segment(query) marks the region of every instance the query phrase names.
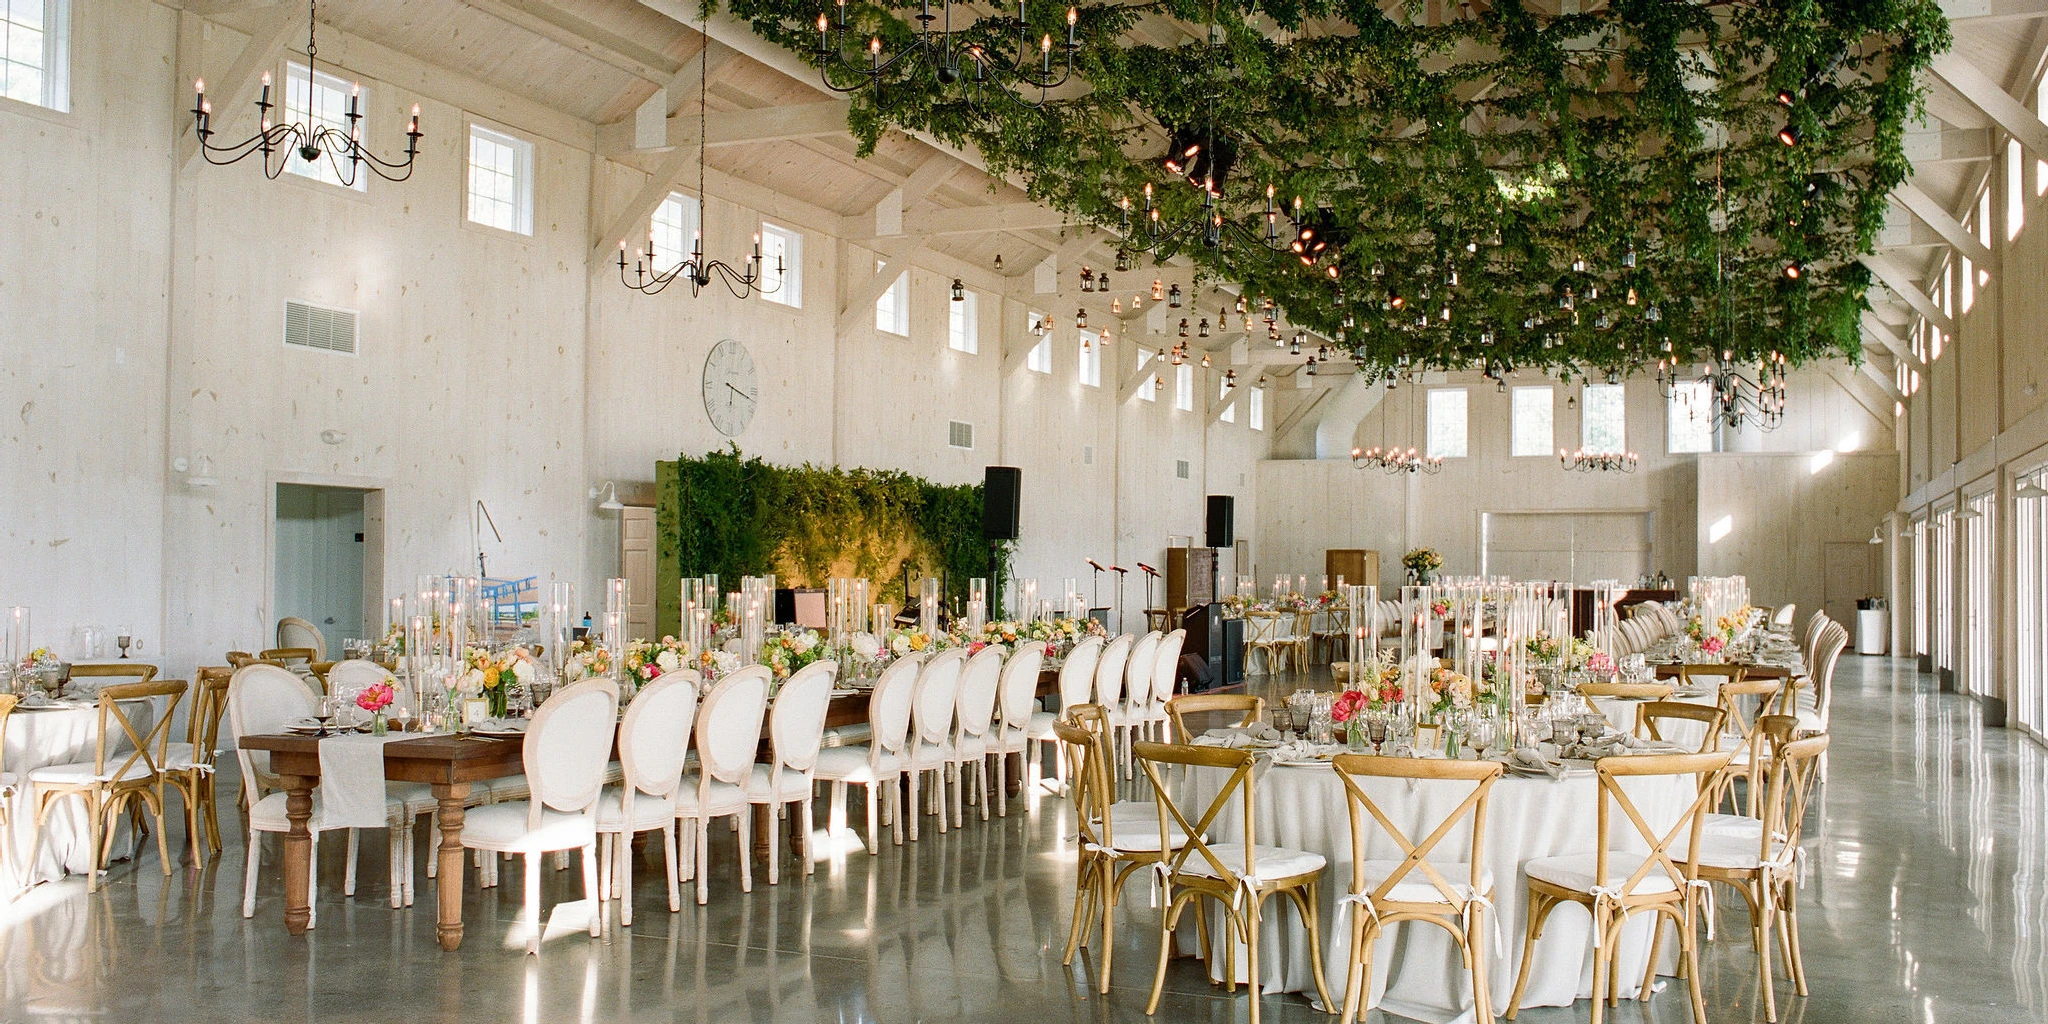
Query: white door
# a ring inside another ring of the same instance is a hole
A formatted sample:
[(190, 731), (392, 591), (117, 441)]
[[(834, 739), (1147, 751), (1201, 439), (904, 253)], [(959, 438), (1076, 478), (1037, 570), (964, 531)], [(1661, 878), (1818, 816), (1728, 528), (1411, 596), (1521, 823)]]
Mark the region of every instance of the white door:
[(630, 582), (627, 632), (630, 639), (647, 639), (659, 636), (655, 621), (656, 591), (656, 525), (655, 510), (647, 507), (628, 506), (621, 512), (620, 543), (620, 564), (622, 576)]

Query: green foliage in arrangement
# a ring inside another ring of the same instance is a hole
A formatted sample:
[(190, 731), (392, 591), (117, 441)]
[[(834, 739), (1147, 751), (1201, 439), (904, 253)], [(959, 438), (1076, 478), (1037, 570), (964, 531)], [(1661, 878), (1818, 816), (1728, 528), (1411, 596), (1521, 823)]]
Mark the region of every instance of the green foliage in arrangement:
[[(869, 149), (887, 128), (917, 131), (980, 152), (994, 171), (1021, 179), (1031, 196), (1127, 239), (1144, 240), (1143, 188), (1153, 187), (1164, 233), (1202, 212), (1205, 190), (1161, 167), (1174, 132), (1235, 155), (1215, 202), (1229, 226), (1216, 246), (1194, 230), (1149, 254), (1185, 256), (1204, 278), (1243, 283), (1247, 296), (1271, 297), (1288, 322), (1332, 338), (1367, 371), (1428, 367), (1623, 373), (1666, 357), (1685, 364), (1727, 353), (1745, 363), (1777, 350), (1795, 364), (1831, 355), (1859, 358), (1858, 318), (1871, 277), (1856, 258), (1872, 250), (1891, 189), (1907, 174), (1902, 127), (1922, 106), (1921, 72), (1951, 39), (1935, 0), (1626, 0), (1559, 7), (1516, 0), (1455, 5), (1406, 0), (1079, 0), (1074, 79), (1035, 109), (971, 81), (940, 85), (928, 67), (907, 62), (880, 87), (855, 91), (849, 126)], [(818, 15), (836, 10), (823, 0), (725, 0), (760, 35), (821, 66)], [(846, 61), (865, 68), (872, 37), (889, 57), (911, 45), (918, 0), (852, 0)], [(1014, 8), (952, 12), (956, 37), (1011, 65), (1021, 29)], [(1305, 222), (1333, 245), (1313, 267), (1263, 244), (1267, 187), (1275, 189), (1283, 244)], [(1022, 32), (1033, 52), (1048, 34), (1058, 73), (1068, 0), (1030, 0)], [(826, 68), (836, 87), (857, 86), (860, 76)]]
[(999, 602), (1008, 571), (1008, 546), (982, 539), (982, 486), (943, 485), (893, 470), (774, 466), (734, 447), (657, 464), (658, 621), (666, 625), (680, 621), (679, 578), (717, 573), (723, 589), (736, 589), (740, 577), (778, 573), (782, 585), (822, 587), (835, 570), (871, 579), (874, 600), (905, 606), (903, 567), (917, 576), (936, 575), (946, 582), (948, 602), (964, 600), (969, 578), (989, 578), (992, 602)]

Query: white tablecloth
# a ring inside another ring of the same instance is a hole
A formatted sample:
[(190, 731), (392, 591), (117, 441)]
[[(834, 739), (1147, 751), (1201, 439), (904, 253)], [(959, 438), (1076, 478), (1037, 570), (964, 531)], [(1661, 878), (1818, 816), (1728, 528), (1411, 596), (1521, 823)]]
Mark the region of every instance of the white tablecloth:
[[(1521, 864), (1536, 858), (1596, 851), (1598, 783), (1589, 772), (1554, 780), (1505, 775), (1488, 797), (1485, 857), (1495, 879), (1493, 926), (1501, 930), (1498, 948), (1490, 941), (1484, 946), (1496, 1012), (1505, 1011), (1519, 966), (1527, 890)], [(1338, 900), (1348, 891), (1352, 858), (1349, 820), (1342, 782), (1331, 769), (1277, 767), (1264, 770), (1255, 781), (1260, 844), (1314, 851), (1329, 859), (1319, 892), (1325, 974), (1333, 999), (1340, 1000), (1350, 954), (1348, 920), (1337, 912)], [(1429, 924), (1400, 924), (1381, 940), (1375, 955), (1374, 978), (1365, 1005), (1423, 1021), (1452, 1021), (1470, 1013), (1470, 986), (1455, 947), (1441, 930)], [(1591, 995), (1591, 916), (1580, 907), (1562, 906), (1551, 913), (1534, 953), (1536, 959), (1523, 1006), (1560, 1006)], [(1306, 935), (1289, 903), (1272, 901), (1262, 919), (1260, 990), (1314, 993)], [(1420, 840), (1462, 800), (1470, 784), (1368, 779), (1365, 787), (1413, 840)], [(1632, 780), (1630, 794), (1654, 826), (1669, 827), (1692, 801), (1692, 785), (1687, 777)], [(1635, 994), (1648, 956), (1651, 916), (1641, 914), (1624, 933), (1620, 978), (1623, 996)], [(1196, 818), (1228, 774), (1207, 769), (1192, 771), (1180, 782), (1184, 813)], [(1367, 816), (1368, 859), (1400, 859), (1404, 853)], [(1433, 860), (1462, 861), (1471, 845), (1468, 828), (1446, 837)], [(1242, 811), (1234, 807), (1218, 819), (1214, 842), (1241, 841)], [(1614, 817), (1613, 846), (1626, 850), (1646, 849), (1618, 812)], [(1183, 915), (1182, 949), (1192, 951), (1194, 940), (1191, 915)], [(1220, 977), (1223, 957), (1209, 957), (1211, 972)], [(1212, 936), (1222, 931), (1211, 907)]]
[[(14, 892), (26, 886), (86, 871), (91, 863), (88, 821), (83, 801), (74, 797), (57, 801), (46, 818), (40, 844), (36, 843), (35, 804), (26, 776), (35, 768), (94, 760), (100, 716), (95, 704), (67, 702), (63, 707), (37, 710), (19, 707), (7, 719), (3, 770), (14, 779), (14, 792), (7, 804), (7, 825), (0, 839), (7, 844), (4, 868), (0, 868), (0, 891)], [(147, 711), (130, 714), (139, 732), (146, 733), (162, 712), (165, 698), (149, 698)], [(131, 853), (132, 843), (123, 814), (117, 826), (113, 854), (117, 860)], [(109, 721), (115, 735), (109, 754), (130, 747), (118, 724)], [(182, 814), (182, 809), (165, 808), (170, 814)]]

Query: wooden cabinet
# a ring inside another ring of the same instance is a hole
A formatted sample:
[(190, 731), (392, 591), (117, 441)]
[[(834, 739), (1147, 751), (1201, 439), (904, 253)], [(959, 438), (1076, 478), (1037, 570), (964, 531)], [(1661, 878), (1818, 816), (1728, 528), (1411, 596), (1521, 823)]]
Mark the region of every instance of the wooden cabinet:
[[(1379, 551), (1371, 549), (1326, 549), (1326, 572), (1330, 579), (1330, 585), (1334, 588), (1340, 575), (1348, 585), (1380, 586), (1380, 570)], [(1388, 595), (1382, 594), (1383, 599)]]
[(1215, 599), (1217, 554), (1215, 548), (1201, 547), (1174, 547), (1167, 550), (1166, 573), (1166, 608), (1174, 614), (1191, 607), (1212, 603)]

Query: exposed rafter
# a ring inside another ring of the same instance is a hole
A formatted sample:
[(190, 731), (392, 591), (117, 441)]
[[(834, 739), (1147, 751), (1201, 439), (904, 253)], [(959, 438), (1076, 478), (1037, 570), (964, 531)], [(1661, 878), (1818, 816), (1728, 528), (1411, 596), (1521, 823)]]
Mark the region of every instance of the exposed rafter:
[(1995, 258), (1987, 247), (1934, 199), (1909, 180), (1895, 187), (1892, 194), (1904, 206), (1924, 223), (1935, 230), (1944, 240), (1978, 265), (1990, 266)]
[(660, 86), (665, 84), (676, 74), (681, 62), (631, 39), (597, 25), (555, 5), (534, 0), (461, 0), (466, 6), (534, 33), (608, 65)]

